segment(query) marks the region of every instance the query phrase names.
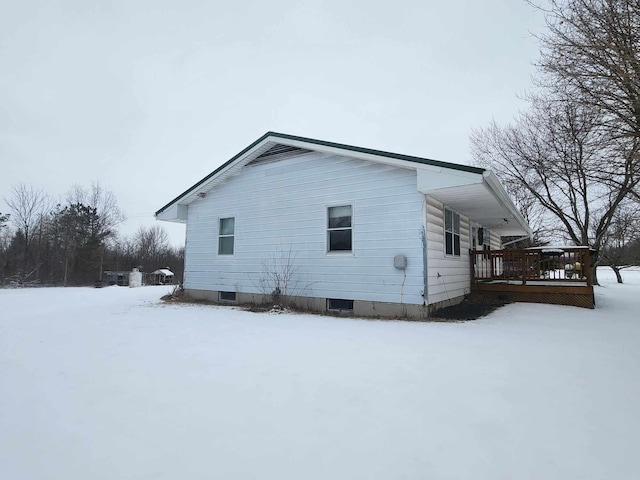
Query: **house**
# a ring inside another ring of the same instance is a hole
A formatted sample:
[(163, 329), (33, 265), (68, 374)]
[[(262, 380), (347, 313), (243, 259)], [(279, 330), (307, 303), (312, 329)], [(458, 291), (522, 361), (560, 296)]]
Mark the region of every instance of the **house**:
[(318, 311), (349, 311), (357, 315), (426, 318), (431, 310), (460, 302), (471, 289), (471, 249), (500, 249), (502, 236), (530, 236), (531, 230), (492, 171), (479, 168), (278, 133), (267, 133), (155, 213), (158, 220), (186, 223), (184, 288), (193, 297), (224, 302), (264, 302), (283, 296), (302, 307)]

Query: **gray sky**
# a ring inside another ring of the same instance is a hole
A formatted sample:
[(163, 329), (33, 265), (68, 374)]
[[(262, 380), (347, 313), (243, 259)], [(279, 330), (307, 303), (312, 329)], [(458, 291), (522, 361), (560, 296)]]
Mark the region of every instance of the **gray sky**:
[[(396, 1), (200, 1), (0, 0), (0, 213), (8, 210), (2, 198), (20, 181), (61, 197), (73, 183), (88, 186), (97, 179), (116, 195), (129, 220), (120, 229), (126, 236), (142, 225), (153, 225), (155, 211), (269, 130), (459, 163), (469, 163), (468, 136), (472, 128), (484, 126), (494, 117), (498, 122), (508, 122), (523, 104), (515, 96), (528, 88), (538, 48), (530, 33), (542, 31), (542, 16), (520, 0)], [(184, 227), (162, 222), (176, 245), (183, 241)]]

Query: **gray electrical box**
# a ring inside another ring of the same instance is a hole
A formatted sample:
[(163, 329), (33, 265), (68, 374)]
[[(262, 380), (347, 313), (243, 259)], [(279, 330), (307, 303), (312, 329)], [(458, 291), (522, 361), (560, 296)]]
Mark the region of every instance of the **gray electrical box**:
[(394, 267), (403, 270), (405, 270), (407, 265), (407, 260), (406, 256), (402, 255), (396, 255), (394, 258)]

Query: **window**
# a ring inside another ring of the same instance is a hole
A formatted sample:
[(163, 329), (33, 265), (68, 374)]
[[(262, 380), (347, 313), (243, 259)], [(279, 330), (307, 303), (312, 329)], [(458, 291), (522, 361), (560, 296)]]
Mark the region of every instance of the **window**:
[(236, 300), (236, 292), (220, 291), (219, 294), (219, 301), (231, 301), (235, 302)]
[(445, 209), (445, 255), (460, 256), (460, 215), (448, 209)]
[(230, 217), (228, 218), (219, 218), (219, 231), (218, 254), (221, 255), (234, 255), (234, 243), (235, 221), (235, 217)]
[(328, 252), (339, 251), (352, 251), (352, 205), (345, 206), (328, 207)]
[(354, 300), (336, 299), (327, 299), (327, 309), (334, 311), (353, 311), (354, 304)]

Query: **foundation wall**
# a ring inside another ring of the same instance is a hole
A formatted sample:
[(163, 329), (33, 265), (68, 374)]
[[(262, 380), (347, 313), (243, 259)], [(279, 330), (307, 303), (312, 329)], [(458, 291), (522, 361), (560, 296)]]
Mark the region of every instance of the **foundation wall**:
[[(355, 300), (353, 311), (339, 310), (328, 310), (326, 298), (296, 296), (287, 298), (285, 302), (303, 310), (321, 313), (362, 317), (385, 318), (393, 318), (413, 320), (427, 320), (429, 315), (434, 309), (458, 303), (465, 297), (455, 299), (435, 305), (429, 306), (383, 302)], [(271, 296), (259, 294), (236, 292), (236, 301), (220, 301), (218, 291), (207, 290), (187, 289), (185, 293), (195, 299), (208, 301), (228, 305), (257, 304), (268, 304), (272, 302)]]

